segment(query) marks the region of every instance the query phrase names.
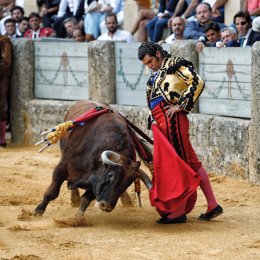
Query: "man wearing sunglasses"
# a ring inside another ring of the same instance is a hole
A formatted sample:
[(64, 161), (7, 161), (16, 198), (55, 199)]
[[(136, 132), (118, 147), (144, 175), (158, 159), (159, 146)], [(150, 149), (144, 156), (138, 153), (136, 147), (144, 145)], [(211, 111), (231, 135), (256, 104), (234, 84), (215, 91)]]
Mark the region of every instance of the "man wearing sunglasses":
[(240, 11), (235, 14), (233, 21), (235, 25), (238, 32), (239, 36), (240, 47), (252, 46), (256, 41), (260, 41), (260, 33), (253, 30), (252, 27), (252, 20), (248, 11)]

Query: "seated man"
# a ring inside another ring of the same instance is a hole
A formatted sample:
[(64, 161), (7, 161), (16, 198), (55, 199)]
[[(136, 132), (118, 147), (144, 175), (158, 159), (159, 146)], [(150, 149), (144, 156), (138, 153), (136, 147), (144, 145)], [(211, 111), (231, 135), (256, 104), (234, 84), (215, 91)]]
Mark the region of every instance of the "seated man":
[(23, 17), (19, 20), (17, 29), (16, 30), (16, 34), (21, 37), (24, 37), (24, 33), (29, 29), (29, 18), (25, 16)]
[(252, 27), (252, 20), (248, 11), (240, 11), (235, 14), (233, 21), (235, 25), (239, 35), (240, 47), (252, 46), (256, 41), (260, 41), (260, 33), (253, 30)]
[[(115, 13), (117, 17), (118, 25), (119, 27), (123, 27), (122, 26), (124, 22), (124, 1), (126, 0), (115, 0), (116, 3), (114, 8), (113, 8), (111, 12)], [(107, 27), (106, 26), (105, 21), (102, 21), (100, 24), (100, 30), (101, 34), (105, 33), (107, 31)]]
[(118, 25), (117, 18), (116, 14), (112, 13), (106, 14), (105, 21), (108, 31), (100, 36), (99, 36), (97, 40), (110, 41), (118, 41), (125, 42), (129, 43), (134, 42), (134, 39), (130, 32), (118, 29)]
[[(213, 21), (212, 18), (212, 10), (210, 4), (206, 3), (201, 3), (197, 6), (196, 10), (196, 13), (197, 21), (192, 21), (187, 23), (185, 27), (184, 34), (184, 38), (187, 39), (192, 39), (197, 40), (202, 36), (206, 37), (205, 36), (204, 27), (209, 23)], [(226, 25), (219, 23), (218, 24), (220, 28), (221, 29), (225, 27), (226, 27)]]
[(171, 25), (171, 29), (173, 33), (169, 36), (163, 41), (159, 42), (161, 45), (161, 43), (165, 43), (169, 44), (176, 40), (183, 40), (183, 34), (185, 27), (185, 20), (183, 18), (176, 16), (178, 17), (173, 18), (172, 21)]
[(4, 21), (6, 22), (4, 23), (5, 27), (5, 31), (6, 31), (5, 35), (9, 38), (16, 39), (14, 38), (19, 38), (22, 36), (17, 35), (16, 30), (16, 24), (14, 19), (10, 18)]
[(55, 31), (51, 28), (41, 28), (41, 19), (39, 14), (35, 12), (32, 12), (29, 16), (29, 24), (31, 28), (24, 33), (24, 37), (27, 38), (32, 39), (36, 39), (42, 37), (55, 37), (56, 35)]
[[(177, 16), (175, 15), (177, 14), (181, 15), (185, 20), (189, 21), (193, 21), (196, 19), (195, 14), (196, 14), (195, 10), (198, 4), (202, 2), (203, 3), (209, 3), (212, 8), (213, 11), (213, 7), (218, 8), (214, 11), (218, 13), (215, 14), (214, 15), (212, 11), (213, 17), (213, 21), (223, 23), (224, 21), (224, 5), (227, 0), (220, 2), (217, 0), (180, 0), (178, 5), (181, 4), (182, 2), (186, 2), (186, 4), (183, 9), (181, 13), (178, 8), (178, 10), (177, 11), (178, 6), (176, 8), (176, 12), (173, 17)], [(221, 6), (220, 4), (221, 2)]]
[(73, 38), (73, 32), (75, 29), (79, 29), (79, 24), (77, 20), (75, 20), (77, 19), (73, 17), (69, 17), (65, 19), (63, 23), (64, 26), (66, 31), (66, 38)]
[(0, 25), (0, 31), (2, 35), (5, 35), (6, 32), (5, 27), (5, 20), (10, 19), (10, 18), (14, 20), (16, 24), (16, 28), (17, 28), (19, 20), (24, 16), (24, 9), (22, 7), (18, 6), (14, 6), (10, 11), (11, 15), (9, 15), (5, 17), (2, 20), (1, 18)]
[(221, 41), (216, 43), (216, 47), (220, 48), (223, 47), (239, 47), (240, 45), (238, 41), (238, 35), (237, 31), (234, 27), (230, 26), (230, 27), (223, 28), (221, 31)]
[(207, 37), (200, 37), (196, 45), (196, 50), (199, 54), (205, 46), (212, 47), (216, 47), (216, 43), (219, 41), (220, 41), (221, 34), (220, 33), (220, 29), (219, 25), (215, 22), (211, 22), (207, 24), (206, 24), (204, 29), (205, 35)]

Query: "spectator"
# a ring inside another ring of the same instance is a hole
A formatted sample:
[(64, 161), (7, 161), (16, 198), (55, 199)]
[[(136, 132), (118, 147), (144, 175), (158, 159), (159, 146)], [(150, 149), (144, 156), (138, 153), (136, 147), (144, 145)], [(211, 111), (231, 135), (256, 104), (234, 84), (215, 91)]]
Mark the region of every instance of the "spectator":
[(27, 30), (24, 35), (25, 38), (34, 39), (40, 38), (43, 37), (55, 37), (56, 35), (55, 31), (51, 28), (46, 28), (48, 27), (42, 28), (41, 25), (41, 18), (39, 14), (35, 12), (32, 12), (29, 16), (29, 24), (31, 28), (32, 29)]
[(75, 29), (79, 29), (79, 24), (77, 20), (73, 17), (69, 17), (65, 19), (63, 23), (66, 31), (66, 38), (73, 38), (73, 32)]
[(17, 35), (21, 37), (24, 37), (24, 33), (29, 29), (29, 18), (25, 16), (23, 17), (19, 20), (18, 27), (16, 30)]
[[(212, 7), (213, 7), (217, 0), (201, 0), (196, 2), (199, 2), (196, 4), (190, 5), (189, 8), (190, 8), (192, 12), (190, 16), (188, 17), (187, 21), (192, 21), (196, 20), (195, 13), (196, 13), (195, 10), (198, 4), (201, 3), (207, 3)], [(212, 20), (220, 23), (224, 23), (224, 6), (222, 6), (218, 8), (218, 15), (216, 17), (212, 15)], [(186, 17), (185, 13), (183, 16), (184, 17)]]
[[(189, 21), (189, 18), (195, 15), (195, 10), (197, 6), (202, 0), (179, 0), (174, 12), (172, 16), (169, 20), (168, 22), (168, 26), (171, 27), (171, 23), (173, 18), (177, 16), (180, 16), (184, 19)], [(195, 18), (191, 19), (194, 20), (194, 19)]]
[(5, 20), (8, 19), (12, 18), (15, 22), (16, 23), (16, 27), (18, 27), (19, 20), (24, 16), (24, 9), (22, 7), (18, 6), (15, 6), (10, 10), (11, 14), (12, 15), (7, 16), (1, 20), (0, 25), (1, 34), (4, 35), (5, 35), (6, 32), (5, 27)]
[(73, 32), (72, 36), (75, 41), (80, 42), (85, 42), (85, 36), (83, 34), (81, 29), (75, 29)]
[(22, 36), (18, 36), (16, 32), (16, 24), (14, 20), (15, 19), (10, 18), (8, 19), (6, 19), (5, 22), (5, 29), (6, 33), (5, 35), (9, 38), (16, 39), (14, 38), (19, 38)]
[(49, 27), (51, 28), (53, 26), (54, 20), (53, 18), (58, 12), (60, 1), (61, 0), (37, 0), (37, 4), (39, 9), (39, 15), (40, 15), (43, 26), (44, 27)]
[(219, 25), (215, 22), (211, 22), (207, 24), (206, 24), (204, 28), (205, 36), (207, 37), (203, 37), (203, 41), (201, 36), (199, 39), (199, 40), (196, 45), (196, 50), (199, 54), (205, 46), (212, 47), (216, 47), (216, 43), (219, 41), (220, 41), (221, 34), (220, 33), (220, 29)]
[[(206, 37), (205, 36), (204, 29), (205, 25), (211, 22), (212, 22), (212, 11), (211, 6), (207, 3), (201, 3), (197, 6), (196, 11), (196, 13), (197, 21), (192, 21), (187, 23), (185, 27), (184, 34), (184, 38), (187, 39), (192, 39), (197, 40), (202, 36)], [(226, 25), (219, 23), (218, 24), (221, 29), (225, 27), (226, 27)]]
[(84, 14), (84, 10), (83, 8), (84, 4), (84, 0), (72, 0), (74, 1), (68, 0), (60, 0), (60, 2), (57, 16), (55, 19), (54, 24), (54, 28), (56, 32), (57, 37), (60, 38), (65, 38), (66, 36), (66, 31), (64, 27), (63, 22), (66, 18), (70, 17), (74, 17), (78, 20), (81, 19), (82, 15)]
[[(115, 6), (112, 11), (112, 12), (116, 14), (117, 18), (119, 28), (120, 27), (122, 27), (124, 20), (124, 0), (115, 0), (116, 2)], [(101, 34), (105, 33), (107, 31), (107, 27), (106, 26), (105, 21), (102, 21), (100, 24), (100, 30)]]
[(112, 13), (106, 15), (105, 21), (107, 28), (108, 31), (100, 36), (99, 36), (97, 40), (110, 41), (118, 41), (125, 42), (129, 43), (134, 42), (134, 39), (130, 32), (118, 29), (118, 25), (117, 18), (116, 14)]
[(0, 36), (0, 147), (6, 147), (6, 140), (5, 136), (6, 132), (6, 128), (8, 119), (8, 108), (10, 105), (8, 103), (9, 97), (8, 99), (9, 93), (9, 79), (11, 74), (12, 56), (12, 44), (10, 40), (7, 36)]
[(174, 11), (177, 5), (179, 0), (168, 0), (170, 1), (164, 0), (160, 0), (159, 5), (159, 10), (157, 16), (156, 16), (149, 21), (148, 22), (146, 26), (147, 27), (148, 35), (151, 41), (154, 42), (159, 42), (162, 38), (163, 34), (163, 30), (167, 27), (167, 23)]
[(234, 27), (230, 26), (230, 27), (223, 28), (221, 31), (221, 41), (216, 43), (216, 47), (220, 48), (223, 47), (239, 47), (240, 45), (238, 41), (238, 36), (237, 31)]
[(260, 15), (260, 0), (244, 0), (243, 7), (243, 11), (248, 11), (252, 19), (253, 19), (258, 16)]
[(168, 44), (172, 43), (175, 40), (183, 40), (183, 34), (185, 27), (185, 20), (182, 18), (177, 16), (172, 19), (171, 25), (171, 29), (173, 33), (165, 39), (162, 43), (164, 42)]
[(252, 20), (248, 11), (240, 11), (235, 14), (233, 21), (235, 25), (238, 32), (239, 36), (240, 47), (252, 46), (256, 41), (260, 41), (260, 33), (253, 30), (252, 27)]
[(93, 2), (89, 5), (87, 9), (85, 9), (86, 13), (84, 20), (84, 26), (86, 38), (87, 41), (93, 40), (98, 38), (101, 32), (100, 31), (100, 25), (105, 19), (105, 17), (107, 13), (111, 13), (116, 6), (116, 2), (113, 0), (100, 0), (97, 2)]
[(156, 15), (158, 7), (158, 3), (156, 1), (153, 6), (145, 6), (145, 7), (140, 5), (141, 4), (139, 0), (138, 2), (139, 4), (139, 10), (137, 19), (134, 23), (131, 33), (133, 36), (138, 30), (137, 40), (140, 42), (146, 42), (148, 39), (147, 30), (146, 26), (149, 20), (151, 20)]

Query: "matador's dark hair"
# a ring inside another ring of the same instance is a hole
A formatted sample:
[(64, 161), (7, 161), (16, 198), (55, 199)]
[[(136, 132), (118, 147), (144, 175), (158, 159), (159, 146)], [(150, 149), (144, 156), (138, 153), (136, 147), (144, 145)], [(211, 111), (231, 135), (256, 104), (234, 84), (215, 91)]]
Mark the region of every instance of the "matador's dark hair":
[(158, 51), (163, 55), (161, 56), (165, 57), (169, 56), (168, 52), (164, 50), (163, 49), (160, 45), (152, 42), (144, 42), (139, 46), (138, 51), (138, 58), (139, 60), (143, 60), (143, 59), (147, 54), (152, 57), (154, 57), (156, 56), (156, 52)]

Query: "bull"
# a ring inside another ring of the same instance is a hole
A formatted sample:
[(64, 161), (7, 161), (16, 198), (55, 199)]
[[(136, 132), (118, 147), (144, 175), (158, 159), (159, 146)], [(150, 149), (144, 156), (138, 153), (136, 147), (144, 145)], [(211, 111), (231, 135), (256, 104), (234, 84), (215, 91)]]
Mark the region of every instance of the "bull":
[[(52, 182), (45, 192), (42, 202), (35, 208), (35, 214), (42, 215), (46, 209), (50, 201), (54, 200), (59, 196), (60, 188), (64, 181), (67, 181), (68, 188), (72, 190), (72, 200), (75, 202), (79, 196), (78, 188), (84, 189), (84, 192), (80, 199), (79, 206), (79, 212), (83, 215), (92, 200), (96, 199), (101, 210), (108, 212), (113, 210), (119, 198), (134, 181), (136, 178), (140, 178), (145, 184), (148, 189), (152, 186), (148, 176), (140, 168), (140, 162), (136, 160), (136, 147), (133, 138), (133, 131), (129, 126), (127, 120), (118, 113), (110, 112), (112, 113), (105, 113), (88, 121), (82, 126), (77, 126), (64, 137), (61, 141), (61, 158), (53, 173)], [(80, 101), (70, 107), (65, 117), (65, 120), (71, 120), (96, 107), (101, 107), (110, 109), (109, 105), (102, 103), (91, 101)]]

